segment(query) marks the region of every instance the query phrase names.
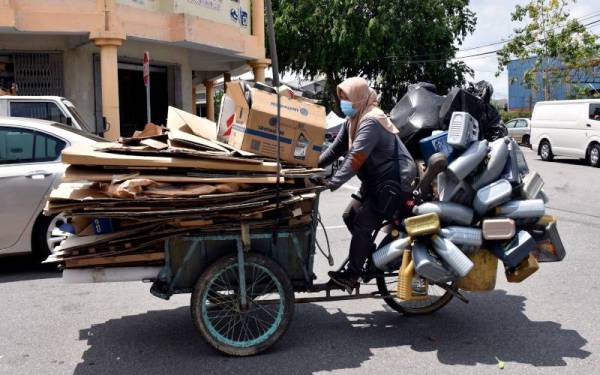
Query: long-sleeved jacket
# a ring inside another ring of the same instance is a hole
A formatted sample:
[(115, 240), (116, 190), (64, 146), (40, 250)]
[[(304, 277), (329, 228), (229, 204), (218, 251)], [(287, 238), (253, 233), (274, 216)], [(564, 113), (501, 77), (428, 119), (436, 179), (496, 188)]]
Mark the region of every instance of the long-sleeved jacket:
[(332, 144), (321, 156), (319, 160), (319, 167), (327, 166), (340, 157), (345, 156), (342, 165), (332, 178), (330, 186), (334, 191), (357, 174), (363, 184), (363, 188), (368, 192), (373, 191), (384, 181), (391, 180), (399, 181), (404, 192), (413, 192), (412, 183), (417, 175), (415, 162), (406, 148), (397, 135), (392, 134), (387, 131), (374, 119), (367, 118), (360, 123), (350, 150), (348, 150), (349, 122), (345, 123)]

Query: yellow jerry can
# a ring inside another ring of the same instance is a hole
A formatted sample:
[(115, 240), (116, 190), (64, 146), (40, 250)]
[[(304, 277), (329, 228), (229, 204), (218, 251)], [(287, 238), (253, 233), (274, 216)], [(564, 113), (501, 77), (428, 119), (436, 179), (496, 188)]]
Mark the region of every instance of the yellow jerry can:
[(404, 225), (408, 235), (412, 237), (429, 235), (436, 234), (440, 231), (440, 221), (439, 216), (435, 213), (426, 214), (410, 217), (404, 220)]
[(458, 279), (458, 288), (463, 290), (477, 292), (494, 290), (496, 282), (498, 259), (488, 251), (484, 249), (480, 249), (468, 255), (468, 256), (474, 264), (473, 269), (465, 277)]

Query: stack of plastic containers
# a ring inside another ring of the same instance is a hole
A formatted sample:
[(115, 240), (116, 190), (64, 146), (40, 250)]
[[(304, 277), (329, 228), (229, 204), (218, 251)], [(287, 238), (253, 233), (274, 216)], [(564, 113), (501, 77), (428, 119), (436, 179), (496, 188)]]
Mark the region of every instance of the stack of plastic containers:
[(557, 230), (557, 218), (545, 214), (545, 204), (548, 200), (543, 190), (544, 183), (538, 172), (530, 172), (519, 146), (509, 136), (492, 141), (479, 140), (479, 128), (476, 120), (466, 112), (454, 112), (448, 130), (421, 142), (424, 155), (431, 158), (429, 171), (424, 185), (429, 189), (432, 182), (437, 181), (437, 188), (432, 190), (436, 193), (421, 195), (426, 200), (412, 209), (415, 216), (405, 219), (404, 224), (408, 237), (398, 239), (374, 255), (375, 264), (378, 268), (387, 269), (387, 264), (397, 264), (401, 256), (409, 256), (410, 264), (403, 265), (404, 275), (402, 298), (409, 299), (415, 294), (409, 291), (410, 278), (421, 277), (430, 284), (459, 280), (459, 288), (471, 290), (494, 289), (497, 259), (504, 263), (507, 280), (511, 282), (521, 282), (539, 269), (538, 262), (561, 261), (565, 255), (565, 250)]

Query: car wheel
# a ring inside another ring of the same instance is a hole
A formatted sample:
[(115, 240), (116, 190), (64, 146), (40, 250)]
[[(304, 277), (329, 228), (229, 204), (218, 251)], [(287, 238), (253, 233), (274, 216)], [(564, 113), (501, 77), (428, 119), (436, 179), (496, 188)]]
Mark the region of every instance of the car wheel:
[(542, 160), (547, 161), (552, 161), (554, 157), (551, 147), (550, 143), (546, 140), (545, 140), (541, 142), (540, 147), (540, 156)]
[(592, 144), (589, 149), (588, 156), (588, 160), (589, 164), (593, 167), (600, 167), (600, 145), (598, 144)]
[(54, 252), (56, 247), (70, 234), (59, 229), (67, 221), (63, 214), (56, 214), (51, 216), (41, 216), (35, 226), (32, 237), (33, 254), (36, 261), (41, 262)]

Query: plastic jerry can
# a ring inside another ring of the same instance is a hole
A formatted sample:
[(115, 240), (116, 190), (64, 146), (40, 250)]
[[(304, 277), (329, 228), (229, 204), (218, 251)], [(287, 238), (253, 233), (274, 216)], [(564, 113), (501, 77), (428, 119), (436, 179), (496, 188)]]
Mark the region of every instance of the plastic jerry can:
[(514, 219), (520, 219), (541, 218), (545, 213), (545, 208), (544, 201), (540, 199), (535, 199), (531, 200), (511, 201), (502, 205), (502, 206), (496, 208), (496, 216), (506, 217)]
[(448, 132), (444, 131), (425, 138), (419, 141), (419, 146), (423, 160), (427, 163), (432, 155), (436, 153), (444, 153), (449, 161), (454, 159), (457, 154), (455, 149), (447, 143)]
[(443, 202), (455, 202), (469, 207), (472, 203), (475, 193), (474, 189), (464, 180), (459, 180), (451, 173), (445, 173), (443, 172), (438, 175), (437, 181), (439, 200)]
[(486, 158), (488, 151), (488, 140), (483, 140), (481, 141), (475, 142), (460, 156), (450, 163), (448, 170), (452, 172), (460, 181), (465, 178)]
[(452, 271), (446, 268), (438, 257), (431, 253), (431, 252), (427, 247), (424, 241), (418, 239), (413, 245), (412, 254), (416, 272), (418, 274), (422, 277), (437, 283), (443, 283), (454, 280), (458, 277)]
[(537, 199), (542, 199), (546, 205), (549, 201), (549, 198), (546, 193), (545, 193), (543, 189), (542, 189), (536, 198)]
[(427, 213), (429, 214), (415, 216), (404, 219), (404, 224), (406, 231), (409, 236), (414, 237), (435, 234), (439, 232), (440, 228), (440, 223), (439, 216), (435, 213)]
[(372, 259), (376, 267), (382, 270), (387, 270), (387, 265), (394, 260), (399, 258), (403, 256), (404, 250), (409, 247), (412, 241), (412, 237), (406, 237), (404, 238), (400, 238), (393, 241), (374, 252), (372, 256)]
[(518, 167), (519, 171), (522, 176), (529, 174), (529, 170), (527, 162), (523, 153), (520, 148), (518, 146), (514, 149), (516, 150), (517, 162)]
[(516, 228), (515, 221), (509, 218), (500, 218), (498, 219), (484, 219), (482, 222), (482, 230), (483, 238), (487, 240), (507, 240), (511, 239), (515, 236), (516, 232)]
[(512, 192), (512, 185), (507, 180), (501, 179), (482, 188), (477, 191), (473, 204), (474, 209), (479, 215), (483, 215), (493, 208), (506, 202), (511, 198)]
[(539, 265), (536, 259), (533, 254), (529, 254), (529, 256), (513, 270), (506, 270), (505, 274), (508, 282), (515, 283), (519, 283), (526, 279), (534, 273), (539, 270)]
[[(566, 251), (563, 244), (557, 228), (557, 221), (555, 218), (551, 221), (540, 225), (540, 221), (532, 231), (530, 232), (536, 242), (536, 249), (532, 252), (536, 257), (539, 262), (553, 262), (562, 261), (566, 255)], [(549, 217), (545, 216), (542, 219)]]
[(519, 168), (518, 161), (517, 150), (519, 146), (512, 138), (508, 146), (508, 156), (505, 167), (499, 178), (507, 179), (512, 185), (519, 185), (521, 182), (521, 176)]
[(468, 255), (469, 259), (474, 263), (473, 269), (464, 277), (459, 279), (457, 285), (459, 289), (475, 292), (487, 291), (494, 290), (496, 284), (498, 259), (487, 250), (483, 249), (479, 249), (478, 251)]
[(543, 186), (544, 186), (544, 182), (538, 172), (532, 172), (523, 178), (523, 183), (521, 187), (521, 196), (525, 199), (537, 199), (542, 190)]
[(447, 159), (445, 154), (441, 153), (436, 153), (429, 158), (428, 165), (424, 173), (420, 179), (417, 189), (420, 190), (422, 196), (426, 197), (431, 195), (432, 191), (432, 184), (440, 173), (441, 173), (447, 169), (448, 163)]
[(446, 263), (458, 276), (463, 277), (467, 275), (474, 266), (472, 261), (454, 244), (450, 240), (434, 235), (432, 237), (432, 241), (436, 254), (440, 256)]
[(517, 234), (511, 241), (503, 244), (497, 243), (492, 246), (492, 250), (495, 255), (504, 262), (506, 269), (513, 269), (519, 265), (531, 252), (535, 250), (535, 245), (536, 243), (532, 236), (525, 230), (521, 230)]
[(427, 202), (413, 208), (413, 214), (420, 215), (432, 213), (436, 213), (442, 221), (448, 224), (469, 225), (473, 222), (473, 210), (469, 207), (461, 205), (457, 203), (449, 202)]
[(483, 242), (482, 235), (482, 231), (478, 228), (458, 226), (449, 226), (440, 230), (440, 235), (457, 245), (465, 245), (469, 247), (477, 247), (481, 246)]
[(509, 152), (508, 148), (509, 140), (508, 138), (503, 138), (495, 141), (490, 144), (491, 149), (489, 153), (489, 159), (483, 172), (474, 178), (471, 184), (474, 189), (477, 190), (497, 180), (504, 169), (507, 162)]
[(477, 120), (467, 112), (460, 112), (456, 111), (452, 113), (449, 125), (448, 132), (448, 144), (457, 149), (464, 149), (472, 142), (478, 140), (479, 134), (479, 125)]
[(424, 299), (428, 297), (426, 291), (423, 295), (422, 288), (419, 288), (419, 294), (413, 293), (413, 279), (415, 276), (415, 266), (411, 254), (411, 250), (405, 250), (403, 254), (402, 264), (399, 270), (399, 273), (397, 287), (397, 294), (398, 298), (405, 300), (411, 300)]

